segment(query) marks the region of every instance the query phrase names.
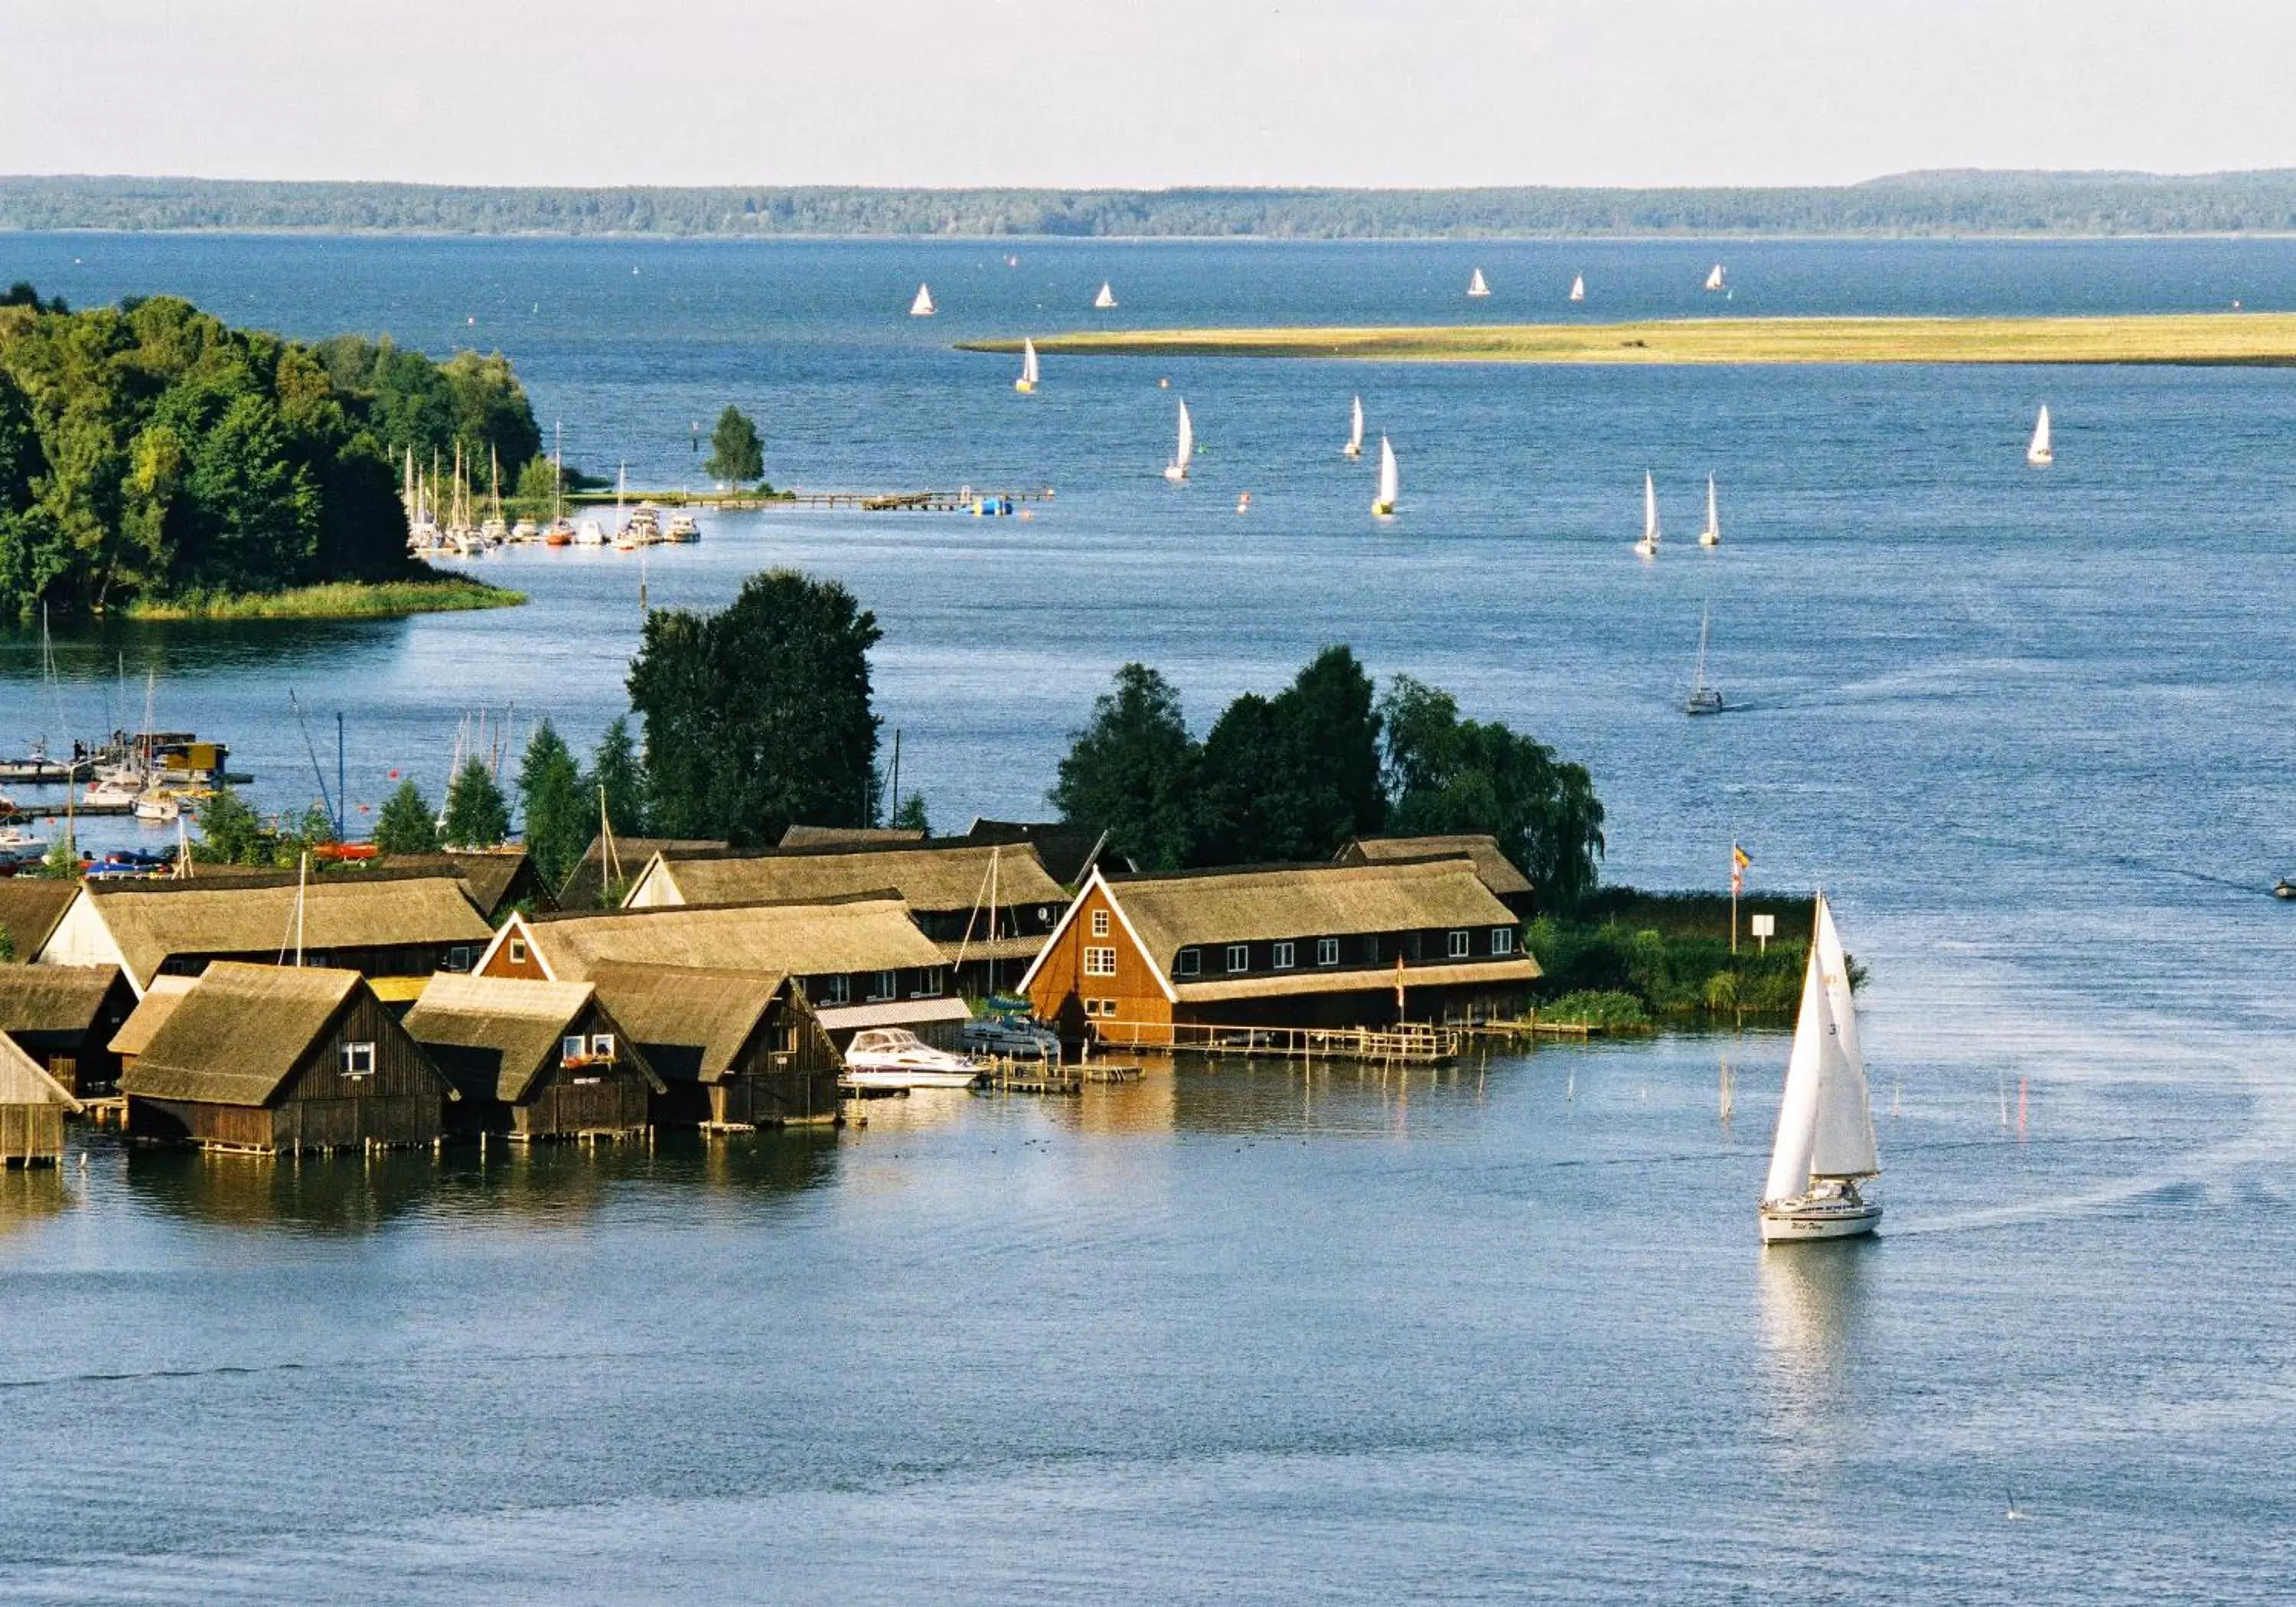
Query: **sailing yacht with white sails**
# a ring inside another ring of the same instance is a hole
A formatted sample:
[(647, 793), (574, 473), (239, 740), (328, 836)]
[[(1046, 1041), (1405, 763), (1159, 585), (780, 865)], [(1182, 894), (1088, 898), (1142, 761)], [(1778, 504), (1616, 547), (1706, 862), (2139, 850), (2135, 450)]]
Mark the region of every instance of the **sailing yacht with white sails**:
[(1193, 436), (1192, 420), (1185, 399), (1178, 403), (1177, 420), (1177, 433), (1175, 455), (1164, 469), (1164, 477), (1175, 484), (1185, 481), (1187, 478), (1193, 450)]
[(1364, 409), (1358, 394), (1353, 398), (1351, 411), (1351, 430), (1349, 440), (1343, 448), (1344, 455), (1351, 458), (1357, 458), (1362, 455), (1365, 422)]
[(1097, 310), (1109, 310), (1116, 308), (1119, 305), (1109, 282), (1103, 282), (1092, 305)]
[(935, 316), (937, 309), (928, 285), (921, 283), (909, 311), (910, 316), (915, 317), (928, 317)]
[(1575, 275), (1569, 294), (1569, 300), (1574, 303), (1583, 302), (1586, 298), (1586, 289), (1583, 275)]
[(2049, 409), (2044, 405), (2039, 408), (2036, 424), (2026, 455), (2028, 464), (2034, 466), (2048, 466), (2054, 463)]
[(1708, 486), (1707, 523), (1697, 537), (1701, 547), (1711, 548), (1719, 545), (1720, 535), (1715, 477), (1710, 472)]
[(1717, 261), (1713, 266), (1702, 286), (1707, 291), (1724, 291), (1726, 288), (1724, 265)]
[(1816, 898), (1815, 929), (1769, 1169), (1759, 1213), (1762, 1242), (1850, 1237), (1872, 1233), (1883, 1211), (1879, 1201), (1866, 1198), (1858, 1186), (1879, 1175), (1879, 1163), (1847, 959), (1823, 893)]
[(1643, 558), (1653, 558), (1657, 553), (1660, 538), (1660, 523), (1652, 475), (1646, 470), (1645, 481), (1644, 529), (1642, 537), (1634, 546), (1634, 551)]
[(1488, 298), (1492, 293), (1479, 266), (1472, 272), (1466, 293), (1468, 297), (1475, 299)]
[(1372, 511), (1375, 517), (1393, 518), (1399, 496), (1399, 473), (1396, 455), (1387, 437), (1382, 437), (1378, 489), (1372, 504)]
[(1718, 689), (1707, 682), (1705, 676), (1711, 611), (1702, 610), (1698, 656), (1693, 688), (1685, 704), (1685, 713), (1693, 717), (1720, 714), (1724, 709), (1724, 700)]
[(1015, 390), (1024, 393), (1032, 392), (1036, 388), (1040, 376), (1038, 357), (1031, 339), (1024, 337), (1022, 365), (1021, 373), (1014, 382)]

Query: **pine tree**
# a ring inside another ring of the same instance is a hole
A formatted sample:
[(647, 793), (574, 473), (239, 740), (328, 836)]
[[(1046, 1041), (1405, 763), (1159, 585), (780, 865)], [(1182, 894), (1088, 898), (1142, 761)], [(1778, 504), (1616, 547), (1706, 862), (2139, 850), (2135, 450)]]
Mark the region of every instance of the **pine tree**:
[(546, 718), (535, 728), (521, 764), (518, 782), (523, 813), (523, 841), (546, 886), (559, 886), (580, 857), (594, 827), (594, 800), (585, 797), (586, 791), (571, 752)]
[(644, 835), (650, 829), (644, 773), (626, 719), (619, 717), (607, 726), (594, 754), (592, 774), (586, 779), (584, 808), (586, 830), (595, 832), (599, 824), (595, 814), (602, 791), (608, 824), (616, 835)]
[(380, 854), (425, 854), (437, 852), (440, 847), (434, 808), (411, 779), (404, 780), (384, 802), (378, 814), (372, 841)]
[(485, 762), (473, 757), (455, 777), (448, 791), (445, 821), (441, 835), (447, 846), (462, 849), (484, 849), (501, 844), (510, 833), (508, 801)]

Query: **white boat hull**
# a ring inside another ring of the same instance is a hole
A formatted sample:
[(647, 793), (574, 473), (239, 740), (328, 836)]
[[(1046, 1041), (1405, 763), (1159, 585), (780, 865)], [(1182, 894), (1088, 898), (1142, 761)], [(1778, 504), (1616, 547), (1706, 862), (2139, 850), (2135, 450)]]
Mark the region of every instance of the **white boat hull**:
[(1702, 533), (1698, 538), (1699, 545), (1703, 547), (1713, 547), (1718, 545), (1720, 538), (1718, 532), (1710, 531)]
[(908, 1090), (922, 1088), (970, 1088), (980, 1078), (978, 1070), (940, 1071), (910, 1068), (850, 1069), (840, 1078), (845, 1086), (858, 1089), (882, 1090)]
[(1163, 471), (1164, 478), (1174, 483), (1184, 482), (1188, 477), (1186, 469), (1177, 465), (1168, 465)]
[(1846, 1238), (1873, 1234), (1883, 1212), (1878, 1201), (1834, 1200), (1765, 1202), (1759, 1211), (1760, 1240), (1765, 1243)]

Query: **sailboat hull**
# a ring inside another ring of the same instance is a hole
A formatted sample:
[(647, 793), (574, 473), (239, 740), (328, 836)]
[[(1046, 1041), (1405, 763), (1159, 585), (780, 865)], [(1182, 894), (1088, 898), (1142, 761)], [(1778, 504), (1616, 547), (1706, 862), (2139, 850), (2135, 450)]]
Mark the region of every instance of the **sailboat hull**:
[(1882, 1217), (1883, 1209), (1878, 1201), (1833, 1199), (1765, 1201), (1759, 1210), (1760, 1240), (1764, 1244), (1863, 1236), (1874, 1233)]
[(1164, 478), (1174, 483), (1185, 482), (1188, 476), (1186, 469), (1178, 465), (1167, 465), (1163, 471)]
[(1035, 382), (1025, 379), (1014, 381), (1014, 388), (1018, 392), (1026, 393), (1031, 393), (1036, 388)]

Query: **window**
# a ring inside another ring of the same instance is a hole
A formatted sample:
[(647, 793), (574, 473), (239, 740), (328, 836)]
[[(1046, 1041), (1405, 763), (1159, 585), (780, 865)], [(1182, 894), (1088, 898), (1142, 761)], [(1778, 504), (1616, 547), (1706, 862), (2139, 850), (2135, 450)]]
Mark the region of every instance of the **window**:
[(591, 1054), (594, 1058), (612, 1060), (617, 1053), (614, 1035), (603, 1033), (594, 1035), (591, 1039)]
[(1111, 998), (1086, 997), (1082, 1001), (1084, 1012), (1087, 1017), (1099, 1018), (1113, 1018), (1118, 1013), (1118, 1000)]
[(528, 945), (523, 939), (512, 939), (508, 945), (510, 962), (514, 964), (525, 964), (528, 961)]
[(1117, 950), (1112, 947), (1088, 947), (1084, 949), (1084, 972), (1086, 976), (1109, 977), (1117, 974)]
[(1091, 915), (1091, 935), (1095, 937), (1105, 937), (1111, 934), (1111, 914), (1105, 909), (1095, 909)]
[(1226, 947), (1226, 970), (1231, 973), (1243, 972), (1249, 969), (1249, 949), (1246, 944), (1233, 944)]
[(1295, 946), (1293, 942), (1285, 941), (1274, 944), (1273, 963), (1274, 968), (1279, 970), (1292, 969), (1295, 964)]
[(1375, 964), (1381, 961), (1381, 939), (1376, 934), (1366, 936), (1364, 939), (1364, 958), (1366, 963)]
[(934, 997), (939, 996), (943, 988), (942, 972), (940, 968), (936, 967), (920, 970), (917, 974), (917, 986), (912, 996), (920, 997)]
[(821, 978), (822, 996), (820, 1001), (825, 1004), (838, 1005), (846, 1004), (849, 998), (849, 979), (846, 973), (835, 973)]
[(1201, 974), (1201, 956), (1199, 949), (1192, 947), (1180, 949), (1177, 953), (1176, 962), (1176, 974), (1182, 977), (1192, 977)]
[(375, 1070), (376, 1045), (373, 1041), (347, 1043), (341, 1045), (342, 1076), (347, 1078), (362, 1079), (371, 1077)]
[(874, 973), (873, 987), (869, 998), (873, 1001), (889, 1000), (898, 996), (898, 972), (888, 970)]
[(586, 1040), (582, 1034), (572, 1034), (565, 1037), (562, 1042), (562, 1061), (565, 1063), (576, 1063), (586, 1057)]
[(1101, 1016), (1104, 1019), (1112, 1018), (1118, 1013), (1118, 1001), (1112, 997), (1099, 1000)]
[(467, 972), (471, 968), (472, 961), (472, 950), (469, 945), (451, 947), (448, 951), (444, 969), (455, 972)]
[(1447, 954), (1450, 958), (1464, 958), (1469, 956), (1471, 950), (1471, 934), (1464, 931), (1453, 931), (1448, 933), (1447, 945)]
[(1320, 966), (1334, 966), (1338, 964), (1340, 955), (1340, 943), (1337, 938), (1326, 938), (1316, 940), (1316, 963)]
[(1512, 954), (1513, 950), (1513, 932), (1512, 928), (1504, 927), (1492, 930), (1491, 952), (1496, 957)]

